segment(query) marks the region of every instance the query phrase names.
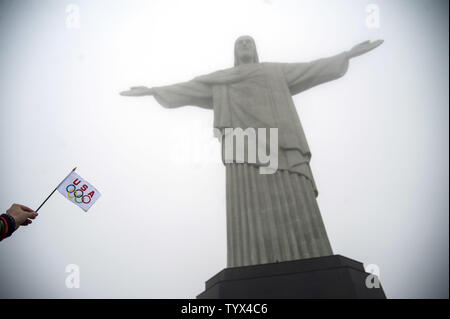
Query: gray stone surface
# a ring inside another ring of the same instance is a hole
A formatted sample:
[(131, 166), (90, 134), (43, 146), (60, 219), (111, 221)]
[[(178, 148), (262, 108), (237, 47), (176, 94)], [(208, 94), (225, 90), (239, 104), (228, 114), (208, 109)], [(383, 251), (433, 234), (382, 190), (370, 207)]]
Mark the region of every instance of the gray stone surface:
[(250, 265), (331, 255), (332, 251), (316, 200), (311, 181), (303, 175), (285, 170), (280, 170), (273, 174), (259, 174), (257, 167), (247, 164), (226, 164), (227, 196), (227, 227), (228, 267)]
[(197, 299), (334, 299), (387, 299), (378, 277), (364, 271), (363, 263), (338, 255), (328, 256), (276, 263), (269, 263), (262, 265), (228, 268), (223, 270), (205, 282), (205, 291), (198, 295)]
[(311, 153), (293, 101), (292, 96), (323, 83), (340, 78), (348, 71), (349, 59), (372, 50), (381, 44), (382, 40), (372, 42), (368, 41), (356, 45), (352, 49), (330, 57), (303, 63), (277, 63), (259, 62), (255, 41), (249, 36), (242, 36), (235, 41), (235, 60), (234, 67), (199, 76), (186, 82), (165, 86), (149, 88), (143, 86), (133, 87), (129, 91), (120, 92), (124, 96), (143, 96), (152, 95), (163, 107), (172, 108), (191, 105), (214, 110), (214, 128), (222, 132), (227, 128), (278, 128), (278, 169), (273, 175), (254, 175), (258, 172), (251, 169), (259, 163), (238, 162), (227, 164), (227, 254), (228, 266), (240, 266), (332, 255), (332, 251), (316, 201), (318, 193), (309, 164), (311, 157)]

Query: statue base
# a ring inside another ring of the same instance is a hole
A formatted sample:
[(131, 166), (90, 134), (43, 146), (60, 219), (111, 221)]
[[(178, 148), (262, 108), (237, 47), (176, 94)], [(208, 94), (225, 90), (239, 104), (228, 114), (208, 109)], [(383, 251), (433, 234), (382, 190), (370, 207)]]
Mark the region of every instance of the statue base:
[[(381, 283), (374, 283), (378, 279), (365, 271), (362, 263), (353, 260), (340, 255), (333, 255), (321, 257), (274, 263), (228, 268), (223, 270), (205, 282), (205, 291), (198, 295), (197, 299), (250, 299), (307, 298), (311, 299), (346, 298), (386, 299)], [(366, 279), (369, 285), (374, 288), (366, 287)]]

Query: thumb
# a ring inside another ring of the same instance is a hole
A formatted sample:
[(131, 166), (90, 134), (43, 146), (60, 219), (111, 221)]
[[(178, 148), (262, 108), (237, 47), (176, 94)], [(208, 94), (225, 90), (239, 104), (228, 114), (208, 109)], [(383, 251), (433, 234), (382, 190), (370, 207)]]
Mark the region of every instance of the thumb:
[(384, 40), (383, 39), (379, 39), (375, 41), (374, 40), (373, 44), (378, 45), (376, 46), (383, 44), (384, 42)]

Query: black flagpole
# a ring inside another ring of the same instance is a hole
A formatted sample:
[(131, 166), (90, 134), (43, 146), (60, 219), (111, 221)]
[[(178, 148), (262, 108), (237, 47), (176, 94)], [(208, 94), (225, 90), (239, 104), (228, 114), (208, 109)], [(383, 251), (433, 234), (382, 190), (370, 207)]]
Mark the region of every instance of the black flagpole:
[(38, 211), (52, 195), (64, 181), (70, 174), (76, 170), (76, 166), (56, 187), (50, 194), (37, 209), (35, 212), (39, 212)]

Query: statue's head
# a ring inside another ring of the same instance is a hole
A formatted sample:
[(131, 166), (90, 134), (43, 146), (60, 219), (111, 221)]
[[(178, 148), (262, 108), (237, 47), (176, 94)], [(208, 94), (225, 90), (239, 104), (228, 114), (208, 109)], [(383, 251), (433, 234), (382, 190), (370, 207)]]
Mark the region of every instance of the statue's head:
[(234, 53), (235, 60), (234, 65), (237, 66), (240, 64), (254, 63), (258, 63), (259, 61), (256, 48), (255, 42), (253, 38), (247, 35), (239, 37), (235, 42)]

